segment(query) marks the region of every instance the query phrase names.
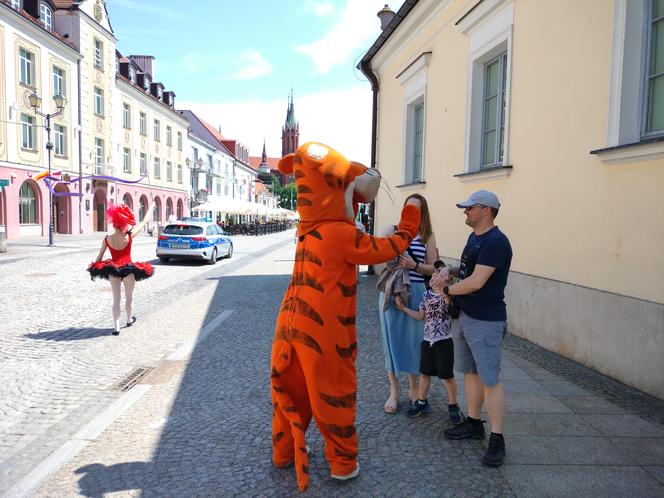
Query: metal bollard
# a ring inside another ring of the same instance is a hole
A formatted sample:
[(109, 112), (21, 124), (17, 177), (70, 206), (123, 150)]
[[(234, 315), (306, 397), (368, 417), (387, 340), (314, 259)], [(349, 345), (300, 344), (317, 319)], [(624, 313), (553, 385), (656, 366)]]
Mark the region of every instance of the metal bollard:
[(0, 225), (0, 253), (6, 253), (7, 251), (7, 243), (6, 230), (6, 226), (2, 225)]

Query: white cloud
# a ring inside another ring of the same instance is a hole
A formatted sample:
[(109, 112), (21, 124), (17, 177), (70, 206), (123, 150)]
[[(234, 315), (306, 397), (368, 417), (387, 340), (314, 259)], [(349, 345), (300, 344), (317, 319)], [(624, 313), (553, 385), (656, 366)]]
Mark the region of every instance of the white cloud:
[(377, 38), (380, 31), (380, 24), (376, 14), (384, 5), (384, 0), (347, 0), (337, 24), (333, 26), (324, 36), (310, 43), (297, 47), (296, 51), (303, 53), (311, 57), (319, 73), (327, 74), (334, 65), (348, 62), (350, 57), (356, 54), (356, 51)]
[(272, 67), (270, 63), (262, 57), (258, 51), (248, 50), (240, 55), (241, 63), (245, 64), (245, 67), (244, 67), (232, 75), (231, 78), (235, 80), (249, 80), (258, 78), (270, 73), (272, 71)]
[(327, 1), (319, 1), (311, 0), (307, 2), (306, 7), (314, 13), (317, 17), (323, 17), (330, 14), (334, 11), (334, 7), (331, 2)]
[[(371, 145), (371, 92), (368, 86), (342, 90), (326, 91), (299, 96), (295, 94), (295, 115), (300, 125), (300, 144), (310, 141), (318, 141), (333, 147), (350, 159), (357, 161), (369, 166)], [(178, 107), (182, 109), (190, 109), (215, 127), (220, 127), (224, 137), (237, 139), (249, 148), (250, 156), (260, 156), (265, 138), (268, 157), (279, 157), (281, 153), (281, 130), (285, 120), (287, 105), (287, 95), (276, 101), (266, 101), (254, 100), (235, 102), (210, 103), (206, 102), (179, 102)]]
[(191, 52), (187, 52), (182, 59), (182, 67), (189, 73), (194, 73), (198, 71), (199, 65), (197, 61), (198, 57), (198, 54)]

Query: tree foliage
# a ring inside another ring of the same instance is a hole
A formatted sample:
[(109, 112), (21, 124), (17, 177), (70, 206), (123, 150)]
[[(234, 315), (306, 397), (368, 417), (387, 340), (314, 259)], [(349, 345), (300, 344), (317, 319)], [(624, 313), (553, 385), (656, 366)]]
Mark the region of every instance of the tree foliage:
[(278, 177), (272, 174), (272, 189), (276, 197), (278, 198), (280, 207), (292, 210), (296, 210), (297, 194), (297, 190), (295, 182), (290, 183), (282, 186)]

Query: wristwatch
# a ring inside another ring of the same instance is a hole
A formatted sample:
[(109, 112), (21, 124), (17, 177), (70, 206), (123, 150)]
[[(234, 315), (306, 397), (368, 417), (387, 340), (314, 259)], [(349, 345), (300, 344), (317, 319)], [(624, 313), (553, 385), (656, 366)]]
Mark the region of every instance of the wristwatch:
[(443, 293), (446, 295), (449, 295), (449, 286), (445, 286), (443, 289)]

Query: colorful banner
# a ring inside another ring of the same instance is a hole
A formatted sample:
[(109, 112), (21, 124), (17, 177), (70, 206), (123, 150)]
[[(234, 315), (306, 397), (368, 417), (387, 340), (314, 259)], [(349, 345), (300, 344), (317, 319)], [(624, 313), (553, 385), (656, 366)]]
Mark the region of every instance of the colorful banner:
[(145, 175), (134, 181), (127, 180), (111, 176), (97, 175), (82, 176), (71, 180), (63, 180), (50, 175), (42, 177), (42, 178), (53, 196), (68, 197), (72, 197), (77, 196), (82, 197), (83, 194), (76, 192), (56, 192), (54, 188), (58, 183), (69, 184), (79, 182), (85, 179), (98, 180), (105, 180), (118, 183), (131, 184), (136, 184), (141, 182), (145, 177)]

